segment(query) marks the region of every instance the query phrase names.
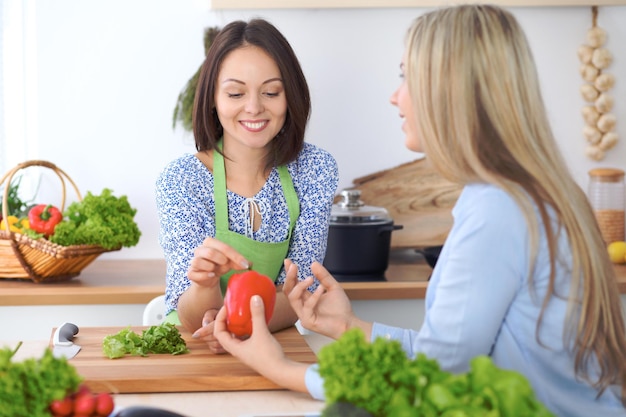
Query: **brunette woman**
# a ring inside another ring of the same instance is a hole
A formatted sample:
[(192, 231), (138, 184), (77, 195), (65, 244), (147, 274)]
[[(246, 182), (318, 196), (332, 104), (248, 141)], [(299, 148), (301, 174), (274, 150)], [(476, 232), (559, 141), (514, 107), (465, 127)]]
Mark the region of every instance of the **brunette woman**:
[[(182, 325), (197, 337), (204, 339), (215, 352), (223, 352), (213, 337), (213, 318), (223, 303), (223, 295), (230, 275), (235, 271), (251, 268), (275, 280), (278, 294), (270, 328), (274, 331), (294, 325), (297, 317), (281, 289), (285, 278), (283, 260), (288, 257), (301, 267), (300, 280), (311, 274), (310, 265), (314, 262), (322, 262), (325, 255), (330, 213), (338, 181), (337, 163), (328, 152), (304, 140), (311, 105), (308, 86), (295, 53), (283, 35), (270, 23), (260, 18), (248, 22), (236, 21), (225, 26), (214, 39), (200, 73), (194, 104), (193, 127), (197, 153), (181, 156), (166, 166), (157, 181), (157, 203), (160, 222), (159, 240), (167, 262), (166, 292), (167, 320)], [(318, 284), (310, 282), (310, 291)]]

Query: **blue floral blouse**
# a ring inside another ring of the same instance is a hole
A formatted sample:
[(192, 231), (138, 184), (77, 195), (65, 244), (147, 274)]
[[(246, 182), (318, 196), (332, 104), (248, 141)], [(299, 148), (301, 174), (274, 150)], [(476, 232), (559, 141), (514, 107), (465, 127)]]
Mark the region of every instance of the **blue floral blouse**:
[[(215, 207), (213, 195), (213, 176), (203, 163), (192, 154), (186, 154), (167, 164), (156, 180), (156, 201), (160, 226), (159, 242), (163, 250), (167, 266), (166, 277), (166, 314), (176, 309), (179, 297), (190, 285), (187, 273), (194, 251), (206, 237), (215, 237)], [(306, 143), (296, 160), (287, 165), (300, 205), (300, 212), (287, 255), (299, 268), (299, 281), (312, 275), (310, 266), (313, 261), (323, 262), (327, 245), (329, 217), (338, 182), (338, 167), (333, 155), (311, 143)], [(278, 242), (286, 239), (289, 229), (289, 218), (287, 206), (282, 191), (278, 171), (273, 169), (266, 183), (253, 199), (261, 209), (262, 223), (258, 231), (251, 231), (248, 223), (249, 215), (249, 199), (228, 190), (227, 195), (229, 210), (229, 230), (236, 232), (262, 242)], [(282, 269), (276, 281), (277, 285), (284, 282), (286, 272)], [(312, 291), (318, 286), (317, 282), (308, 289)]]

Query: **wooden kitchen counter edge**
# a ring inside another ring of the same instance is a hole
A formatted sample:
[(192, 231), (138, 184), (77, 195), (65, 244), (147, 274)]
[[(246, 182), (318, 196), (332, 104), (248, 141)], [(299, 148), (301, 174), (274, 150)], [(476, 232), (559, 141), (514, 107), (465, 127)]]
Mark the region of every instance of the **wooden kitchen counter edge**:
[[(164, 292), (164, 278), (165, 264), (163, 260), (102, 260), (98, 259), (87, 267), (78, 277), (66, 282), (37, 284), (29, 281), (0, 279), (0, 306), (59, 305), (125, 304), (145, 304)], [(342, 282), (348, 296), (352, 300), (418, 299), (424, 298), (428, 284), (427, 280), (431, 270), (426, 264), (397, 264), (391, 263), (386, 273), (387, 281), (355, 282)], [(620, 293), (626, 294), (626, 265), (615, 265)]]

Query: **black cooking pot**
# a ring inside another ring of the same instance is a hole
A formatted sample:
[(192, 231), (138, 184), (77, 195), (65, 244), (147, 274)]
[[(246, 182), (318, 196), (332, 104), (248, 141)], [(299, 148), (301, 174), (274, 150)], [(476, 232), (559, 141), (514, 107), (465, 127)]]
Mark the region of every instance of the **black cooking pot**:
[(388, 266), (392, 231), (402, 229), (403, 226), (395, 225), (385, 208), (366, 206), (360, 199), (360, 190), (344, 190), (341, 194), (344, 200), (333, 206), (330, 222), (327, 248), (324, 265), (338, 281), (380, 281), (385, 279), (384, 274)]
[(422, 249), (416, 249), (416, 252), (420, 253), (425, 259), (428, 265), (433, 269), (436, 265), (443, 246), (441, 245), (438, 246), (426, 247)]

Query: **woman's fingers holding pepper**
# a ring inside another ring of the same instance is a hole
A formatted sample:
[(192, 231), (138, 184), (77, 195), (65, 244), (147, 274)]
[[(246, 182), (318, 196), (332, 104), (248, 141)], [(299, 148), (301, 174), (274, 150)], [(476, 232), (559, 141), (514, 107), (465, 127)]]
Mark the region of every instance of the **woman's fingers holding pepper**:
[(226, 244), (214, 238), (206, 238), (202, 245), (196, 248), (188, 270), (188, 275), (189, 279), (201, 285), (215, 285), (214, 278), (219, 277), (232, 270), (239, 270), (248, 268), (249, 264), (247, 260), (233, 248)]
[(242, 342), (242, 341), (232, 334), (227, 328), (227, 310), (224, 305), (219, 311), (215, 319), (214, 326), (214, 334), (218, 342), (228, 351), (232, 353), (232, 349), (236, 348), (236, 345)]
[(231, 269), (247, 269), (251, 266), (247, 259), (231, 246), (214, 238), (206, 238), (198, 249), (199, 253), (205, 254), (206, 258), (220, 265), (227, 265)]
[(218, 309), (209, 309), (204, 315), (202, 323), (202, 327), (197, 330), (192, 336), (195, 339), (200, 339), (206, 342), (211, 352), (217, 354), (221, 354), (226, 352), (215, 336), (215, 318), (218, 312)]

